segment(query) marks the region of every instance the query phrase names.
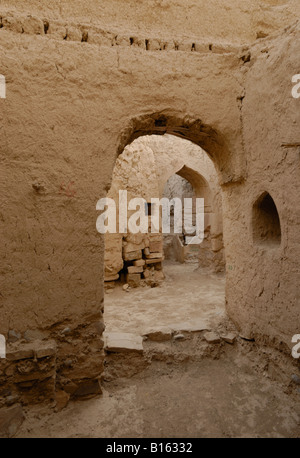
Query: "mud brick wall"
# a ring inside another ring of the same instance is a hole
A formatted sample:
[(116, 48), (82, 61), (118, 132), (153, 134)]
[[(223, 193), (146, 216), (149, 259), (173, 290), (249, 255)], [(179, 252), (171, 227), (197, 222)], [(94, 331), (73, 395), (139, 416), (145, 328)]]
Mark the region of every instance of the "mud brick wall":
[[(1, 205), (0, 210), (1, 251), (0, 302), (0, 332), (7, 340), (11, 331), (21, 335), (20, 343), (26, 332), (42, 332), (42, 341), (56, 341), (56, 384), (60, 390), (72, 383), (74, 393), (94, 392), (98, 390), (97, 381), (103, 370), (102, 334), (103, 330), (104, 237), (96, 231), (96, 204), (111, 188), (114, 167), (118, 157), (133, 140), (144, 135), (169, 134), (190, 140), (205, 150), (213, 162), (222, 191), (224, 244), (226, 259), (226, 305), (228, 313), (242, 333), (288, 351), (292, 335), (299, 333), (299, 150), (299, 100), (291, 98), (291, 77), (299, 72), (297, 60), (300, 36), (298, 0), (288, 2), (285, 8), (276, 8), (277, 1), (250, 1), (245, 9), (239, 0), (230, 3), (221, 15), (214, 14), (220, 1), (156, 2), (156, 8), (149, 9), (150, 1), (139, 3), (137, 11), (130, 2), (100, 2), (59, 2), (3, 0), (0, 4), (0, 73), (6, 77), (7, 98), (0, 100)], [(279, 246), (270, 250), (253, 241), (253, 206), (266, 191), (275, 203), (280, 218), (281, 238)], [(11, 369), (23, 384), (26, 370), (39, 375), (44, 358), (0, 362)], [(186, 22), (182, 20), (186, 7), (189, 12), (191, 38), (186, 39)], [(46, 380), (52, 380), (52, 355), (45, 365)], [(12, 382), (11, 375), (1, 372), (2, 387)], [(288, 149), (281, 146), (285, 143), (293, 145)]]

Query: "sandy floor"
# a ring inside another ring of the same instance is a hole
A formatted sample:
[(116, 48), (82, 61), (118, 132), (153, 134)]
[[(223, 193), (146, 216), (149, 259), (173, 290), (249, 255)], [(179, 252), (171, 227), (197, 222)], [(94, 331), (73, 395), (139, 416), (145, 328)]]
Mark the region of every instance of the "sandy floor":
[(126, 437), (167, 438), (214, 437), (300, 437), (300, 404), (284, 393), (277, 384), (251, 371), (246, 360), (242, 363), (240, 358), (236, 362), (234, 357), (230, 356), (219, 360), (203, 360), (197, 364), (191, 363), (171, 366), (161, 363), (155, 363), (142, 373), (129, 379), (123, 379), (105, 384), (104, 396), (84, 401), (71, 402), (62, 412), (51, 414), (38, 408), (31, 410), (17, 437), (96, 437), (115, 438)]
[(141, 334), (145, 333), (149, 330), (164, 327), (172, 327), (184, 323), (194, 326), (196, 321), (206, 323), (208, 327), (214, 328), (225, 315), (225, 276), (221, 274), (214, 274), (199, 270), (196, 263), (188, 263), (184, 265), (167, 260), (164, 265), (165, 280), (161, 286), (154, 288), (147, 287), (141, 288), (133, 288), (128, 292), (123, 291), (122, 287), (118, 286), (105, 295), (105, 323), (107, 332), (115, 331), (130, 332)]
[[(210, 346), (197, 340), (202, 335), (191, 333), (181, 342), (150, 342), (158, 352), (156, 357), (144, 371), (140, 366), (143, 356), (138, 356), (135, 361), (123, 353), (116, 356), (125, 369), (130, 363), (142, 371), (126, 378), (110, 378), (104, 376), (103, 395), (89, 400), (72, 402), (60, 412), (54, 413), (50, 408), (32, 407), (26, 412), (26, 419), (18, 433), (18, 437), (82, 437), (117, 438), (136, 437), (159, 438), (224, 437), (300, 437), (300, 390), (287, 394), (285, 387), (271, 380), (253, 351), (250, 359), (247, 352), (243, 353), (238, 345), (223, 344), (219, 353), (208, 353), (199, 358), (198, 344)], [(224, 308), (224, 276), (214, 275), (197, 270), (194, 264), (182, 265), (168, 262), (165, 270), (167, 275), (166, 281), (161, 287), (133, 289), (128, 293), (117, 287), (105, 297), (105, 317), (107, 332), (112, 331), (132, 332), (141, 334), (151, 328), (168, 327), (184, 322), (192, 324), (200, 320), (215, 328), (226, 316)], [(164, 351), (169, 348), (183, 358), (173, 359)], [(108, 356), (106, 374), (114, 362)]]

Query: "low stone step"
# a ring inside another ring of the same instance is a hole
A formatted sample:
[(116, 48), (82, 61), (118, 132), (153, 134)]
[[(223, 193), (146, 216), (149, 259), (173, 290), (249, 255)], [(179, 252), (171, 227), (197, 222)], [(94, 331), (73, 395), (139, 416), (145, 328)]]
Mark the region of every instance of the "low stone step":
[(128, 333), (114, 332), (104, 333), (105, 350), (108, 352), (134, 352), (143, 353), (143, 338), (140, 336), (134, 334)]

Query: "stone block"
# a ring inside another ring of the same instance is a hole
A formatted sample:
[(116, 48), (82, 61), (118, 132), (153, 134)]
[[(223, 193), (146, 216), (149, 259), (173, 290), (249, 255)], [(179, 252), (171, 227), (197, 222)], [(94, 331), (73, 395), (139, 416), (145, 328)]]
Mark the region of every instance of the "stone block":
[(141, 259), (133, 261), (133, 265), (136, 266), (143, 266), (145, 265), (145, 261), (144, 259)]
[(66, 40), (69, 41), (77, 41), (81, 42), (82, 38), (82, 33), (80, 29), (75, 27), (69, 26), (67, 28), (67, 32), (66, 36), (67, 36)]
[(57, 350), (56, 343), (54, 340), (50, 340), (43, 342), (44, 341), (40, 341), (40, 343), (37, 343), (35, 347), (35, 354), (38, 359), (46, 357), (55, 355)]
[(44, 35), (44, 25), (43, 21), (35, 17), (29, 16), (28, 16), (24, 19), (23, 23), (23, 27), (24, 33)]
[(89, 43), (104, 46), (109, 46), (109, 47), (113, 45), (113, 37), (108, 34), (104, 34), (100, 33), (96, 30), (89, 30)]
[(126, 236), (124, 241), (123, 242), (124, 244), (129, 243), (137, 245), (144, 243), (146, 247), (146, 239), (148, 238), (146, 234), (140, 233), (135, 234), (129, 233)]
[(124, 251), (123, 256), (123, 257), (125, 261), (132, 261), (142, 259), (142, 251), (140, 250), (136, 251), (134, 251), (126, 253)]
[(2, 17), (2, 27), (4, 27), (4, 28), (12, 31), (18, 33), (22, 33), (23, 29), (23, 23), (21, 19), (13, 17), (14, 16), (5, 16), (7, 17)]
[(66, 27), (55, 23), (52, 21), (51, 21), (47, 34), (53, 36), (53, 38), (62, 39), (63, 39), (67, 37), (67, 31)]
[(156, 39), (150, 39), (148, 40), (147, 49), (150, 51), (154, 51), (161, 50), (161, 45), (160, 40)]
[(105, 274), (104, 279), (105, 282), (109, 282), (114, 281), (119, 279), (119, 274), (113, 274), (111, 275)]
[(192, 48), (192, 42), (190, 41), (180, 41), (182, 42), (177, 42), (176, 45), (179, 51), (185, 51), (190, 52)]
[(157, 263), (161, 263), (164, 259), (164, 257), (160, 257), (162, 258), (154, 259), (146, 259), (146, 263), (147, 265)]
[(107, 352), (136, 352), (143, 353), (143, 338), (137, 335), (129, 333), (123, 333), (114, 332), (105, 334), (105, 348)]
[(146, 256), (147, 259), (161, 259), (163, 255), (162, 252), (152, 252), (154, 253), (150, 253), (147, 255)]
[(115, 44), (119, 46), (128, 46), (129, 48), (130, 44), (130, 40), (129, 37), (122, 36), (118, 35), (115, 40)]
[(24, 344), (24, 348), (13, 348), (9, 346), (8, 346), (6, 354), (6, 359), (10, 361), (15, 361), (24, 359), (33, 358), (34, 356), (34, 352), (32, 347), (29, 347)]
[(157, 234), (150, 233), (149, 236), (149, 245), (151, 241), (152, 242), (162, 242), (162, 237), (163, 237), (161, 233)]
[(129, 274), (140, 273), (144, 272), (143, 271), (143, 266), (128, 266), (128, 268), (127, 269)]
[(134, 252), (141, 250), (145, 248), (145, 244), (143, 240), (142, 242), (138, 244), (130, 242), (123, 242), (123, 248), (122, 246), (123, 252), (123, 254), (127, 253)]

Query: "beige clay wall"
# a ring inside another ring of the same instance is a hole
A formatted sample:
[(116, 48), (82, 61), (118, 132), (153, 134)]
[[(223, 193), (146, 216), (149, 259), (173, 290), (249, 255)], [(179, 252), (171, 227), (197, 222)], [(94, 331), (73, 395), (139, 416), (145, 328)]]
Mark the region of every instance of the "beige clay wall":
[[(242, 323), (245, 334), (250, 336), (267, 335), (278, 347), (283, 342), (290, 344), (291, 337), (299, 331), (300, 319), (299, 256), (299, 145), (300, 108), (299, 99), (294, 99), (291, 94), (291, 77), (300, 71), (295, 64), (295, 56), (299, 55), (300, 30), (299, 25), (273, 41), (265, 43), (252, 49), (253, 61), (245, 78), (245, 96), (242, 109), (245, 154), (247, 158), (247, 178), (242, 185), (224, 187), (224, 205), (231, 210), (225, 220), (224, 234), (227, 253), (227, 286), (226, 291), (227, 309), (237, 322)], [(256, 245), (253, 240), (252, 206), (265, 190), (271, 195), (277, 207), (281, 228), (281, 245), (272, 247)]]
[[(134, 47), (122, 48), (121, 55), (118, 48), (100, 47), (87, 43), (59, 41), (38, 35), (14, 33), (1, 28), (1, 73), (5, 74), (7, 83), (7, 99), (1, 101), (1, 241), (1, 314), (0, 333), (8, 337), (11, 330), (22, 337), (29, 332), (35, 339), (37, 330), (43, 333), (37, 335), (57, 342), (55, 369), (67, 383), (76, 383), (71, 392), (81, 393), (81, 385), (97, 379), (103, 369), (102, 330), (104, 245), (103, 238), (96, 230), (96, 203), (110, 188), (113, 169), (118, 153), (140, 133), (157, 133), (176, 130), (184, 135), (191, 129), (191, 137), (217, 157), (225, 166), (220, 174), (228, 181), (242, 176), (243, 160), (241, 155), (240, 110), (236, 99), (241, 93), (239, 72), (240, 60), (237, 56), (229, 54), (164, 53), (146, 52)], [(223, 95), (224, 74), (228, 64), (232, 69), (232, 74), (225, 77), (228, 93)], [(199, 86), (199, 67), (204, 74)], [(204, 99), (200, 111), (198, 98)], [(62, 333), (67, 327), (70, 331), (67, 336)], [(97, 390), (97, 385), (93, 382), (91, 390)]]
[(70, 36), (77, 36), (76, 29), (89, 29), (91, 39), (97, 39), (94, 28), (100, 28), (103, 32), (103, 40), (113, 39), (117, 36), (124, 38), (132, 37), (137, 41), (141, 39), (150, 41), (149, 46), (157, 46), (157, 42), (161, 40), (169, 42), (171, 38), (182, 46), (187, 46), (191, 39), (197, 47), (197, 39), (201, 42), (224, 44), (247, 44), (255, 41), (257, 37), (275, 33), (294, 22), (300, 15), (300, 5), (298, 0), (208, 0), (144, 0), (140, 1), (132, 0), (105, 0), (101, 1), (89, 0), (70, 0), (64, 1), (54, 0), (50, 2), (43, 0), (28, 0), (24, 2), (17, 0), (0, 0), (0, 7), (4, 10), (12, 13), (16, 11), (25, 15), (30, 12), (32, 16), (48, 21), (53, 27), (52, 32), (66, 34), (66, 28)]
[[(204, 148), (213, 160), (223, 189), (224, 231), (227, 267), (226, 308), (243, 334), (272, 338), (274, 344), (285, 349), (290, 345), (291, 336), (299, 332), (299, 185), (299, 153), (297, 147), (281, 148), (282, 142), (299, 142), (299, 101), (291, 97), (291, 76), (299, 72), (297, 60), (300, 39), (299, 24), (271, 40), (259, 40), (251, 51), (234, 51), (232, 47), (199, 46), (196, 53), (191, 46), (174, 47), (173, 36), (163, 51), (147, 50), (135, 42), (125, 41), (113, 46), (94, 31), (99, 40), (80, 42), (78, 18), (84, 9), (71, 14), (76, 26), (71, 40), (62, 33), (45, 35), (43, 21), (49, 12), (52, 18), (68, 17), (65, 6), (58, 15), (53, 3), (1, 2), (0, 55), (0, 73), (6, 76), (8, 98), (0, 100), (1, 205), (0, 209), (1, 259), (0, 333), (7, 336), (11, 329), (23, 336), (26, 331), (41, 331), (44, 338), (55, 340), (57, 347), (55, 369), (67, 383), (75, 382), (73, 393), (89, 380), (96, 380), (102, 371), (103, 355), (101, 337), (102, 332), (104, 239), (96, 230), (96, 202), (109, 191), (116, 158), (131, 141), (141, 135), (165, 132), (188, 138)], [(252, 204), (265, 189), (274, 197), (281, 219), (282, 245), (273, 252), (252, 245), (251, 217)], [(299, 17), (298, 2), (272, 4), (268, 2), (266, 13), (268, 27), (274, 30), (287, 25)], [(24, 26), (23, 19), (9, 22), (4, 11), (7, 5), (39, 16), (38, 23), (29, 18)], [(245, 35), (237, 28), (230, 27), (237, 35), (237, 41), (252, 41), (254, 26), (249, 12), (243, 7), (242, 18), (248, 18)], [(170, 22), (170, 36), (175, 34), (176, 22)], [(146, 23), (144, 38), (150, 25)]]

